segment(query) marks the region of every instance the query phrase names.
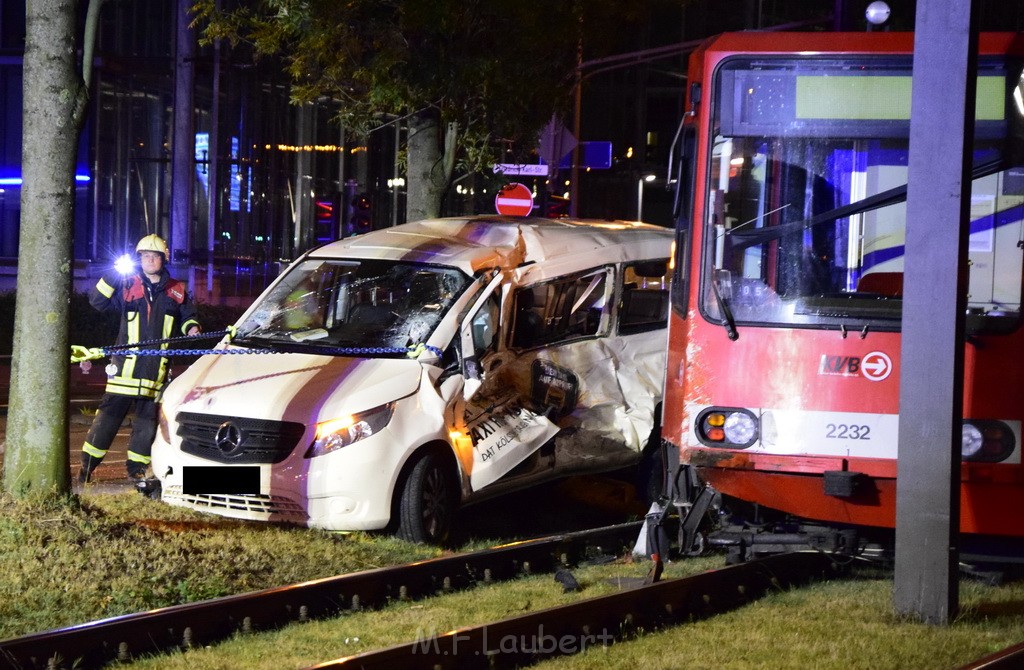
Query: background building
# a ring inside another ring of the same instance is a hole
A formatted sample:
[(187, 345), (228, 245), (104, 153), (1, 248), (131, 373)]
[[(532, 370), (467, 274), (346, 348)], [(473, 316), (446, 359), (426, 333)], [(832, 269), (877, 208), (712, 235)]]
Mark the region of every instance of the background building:
[[(290, 84), (279, 63), (267, 58), (255, 63), (243, 52), (195, 44), (195, 35), (178, 27), (189, 0), (106, 1), (102, 9), (91, 100), (79, 152), (74, 247), (77, 280), (81, 289), (145, 233), (155, 232), (169, 239), (177, 274), (188, 277), (198, 300), (243, 300), (260, 291), (282, 266), (309, 248), (347, 234), (404, 222), (404, 181), (397, 156), (406, 132), (401, 120), (383, 124), (365, 139), (354, 137), (331, 121), (336, 111), (331, 101), (299, 106), (290, 103)], [(601, 47), (601, 52), (633, 56), (583, 70), (580, 123), (565, 122), (585, 141), (610, 144), (609, 166), (579, 171), (576, 210), (581, 217), (637, 219), (671, 225), (670, 198), (664, 183), (669, 146), (681, 118), (687, 54), (686, 44), (725, 30), (758, 29), (801, 20), (800, 29), (866, 29), (862, 3), (838, 0), (832, 3), (797, 0), (649, 0), (634, 7), (630, 26)], [(25, 10), (23, 0), (4, 0), (0, 12), (0, 290), (11, 289), (16, 274), (20, 206), (21, 98)], [(493, 213), (496, 178), (491, 174), (461, 180), (446, 197), (444, 214)], [(1014, 31), (1024, 26), (1024, 4), (983, 1), (982, 28)], [(549, 186), (539, 179), (515, 178), (548, 195), (549, 213), (567, 214), (572, 170), (563, 168)], [(913, 2), (893, 0), (893, 29), (912, 27)], [(171, 222), (176, 197), (191, 205), (183, 225)], [(192, 183), (172, 183), (176, 162)], [(175, 143), (175, 132), (187, 139)]]

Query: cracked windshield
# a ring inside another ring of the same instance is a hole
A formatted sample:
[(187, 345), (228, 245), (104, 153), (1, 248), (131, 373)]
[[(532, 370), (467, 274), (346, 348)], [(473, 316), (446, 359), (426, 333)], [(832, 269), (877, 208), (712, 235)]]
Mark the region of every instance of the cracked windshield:
[[(359, 349), (404, 349), (425, 341), (437, 326), (452, 303), (470, 283), (471, 279), (458, 270), (421, 264), (374, 260), (307, 260), (288, 273), (262, 301), (255, 305), (250, 315), (240, 327), (236, 343), (249, 341), (261, 345), (279, 343)], [(391, 353), (385, 351), (355, 353)]]
[[(715, 92), (722, 100), (711, 159), (706, 224), (712, 232), (704, 266), (709, 274), (702, 306), (706, 314), (718, 320), (859, 328), (897, 329), (901, 315), (905, 240), (911, 70), (908, 60), (872, 59), (856, 65), (817, 60), (732, 60), (719, 71)], [(1020, 165), (1021, 103), (1020, 68), (989, 60), (979, 68), (973, 179), (970, 208), (968, 321), (981, 330), (1013, 328), (1020, 314), (1024, 204), (1024, 168)], [(1017, 104), (1005, 104), (1007, 86), (1015, 86)]]

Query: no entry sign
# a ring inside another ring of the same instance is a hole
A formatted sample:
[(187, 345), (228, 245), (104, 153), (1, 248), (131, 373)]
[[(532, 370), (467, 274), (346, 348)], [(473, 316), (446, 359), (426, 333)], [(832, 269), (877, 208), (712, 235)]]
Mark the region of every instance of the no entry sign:
[(520, 183), (511, 183), (504, 186), (495, 197), (495, 207), (498, 214), (509, 216), (529, 216), (533, 208), (533, 198), (532, 191), (526, 186)]

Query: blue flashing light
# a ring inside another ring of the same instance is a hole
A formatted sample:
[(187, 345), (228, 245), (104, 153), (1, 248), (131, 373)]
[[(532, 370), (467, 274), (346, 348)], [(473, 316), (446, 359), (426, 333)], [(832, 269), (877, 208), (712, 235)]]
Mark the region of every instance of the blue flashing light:
[[(12, 176), (10, 177), (0, 177), (0, 186), (20, 187), (23, 183), (23, 179), (19, 176)], [(75, 182), (82, 184), (88, 183), (91, 181), (91, 177), (87, 174), (75, 174)]]

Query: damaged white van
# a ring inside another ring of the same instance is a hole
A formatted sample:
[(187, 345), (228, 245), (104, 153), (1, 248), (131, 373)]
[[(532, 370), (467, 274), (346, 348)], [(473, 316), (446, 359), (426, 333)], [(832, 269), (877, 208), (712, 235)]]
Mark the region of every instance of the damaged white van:
[(152, 462), (163, 501), (230, 517), (291, 522), (332, 530), (389, 529), (413, 541), (443, 542), (457, 506), (561, 476), (617, 469), (638, 462), (647, 443), (660, 443), (659, 412), (664, 371), (671, 231), (642, 223), (472, 217), (420, 221), (330, 243), (300, 257), (241, 317), (234, 336), (194, 363), (166, 388)]

